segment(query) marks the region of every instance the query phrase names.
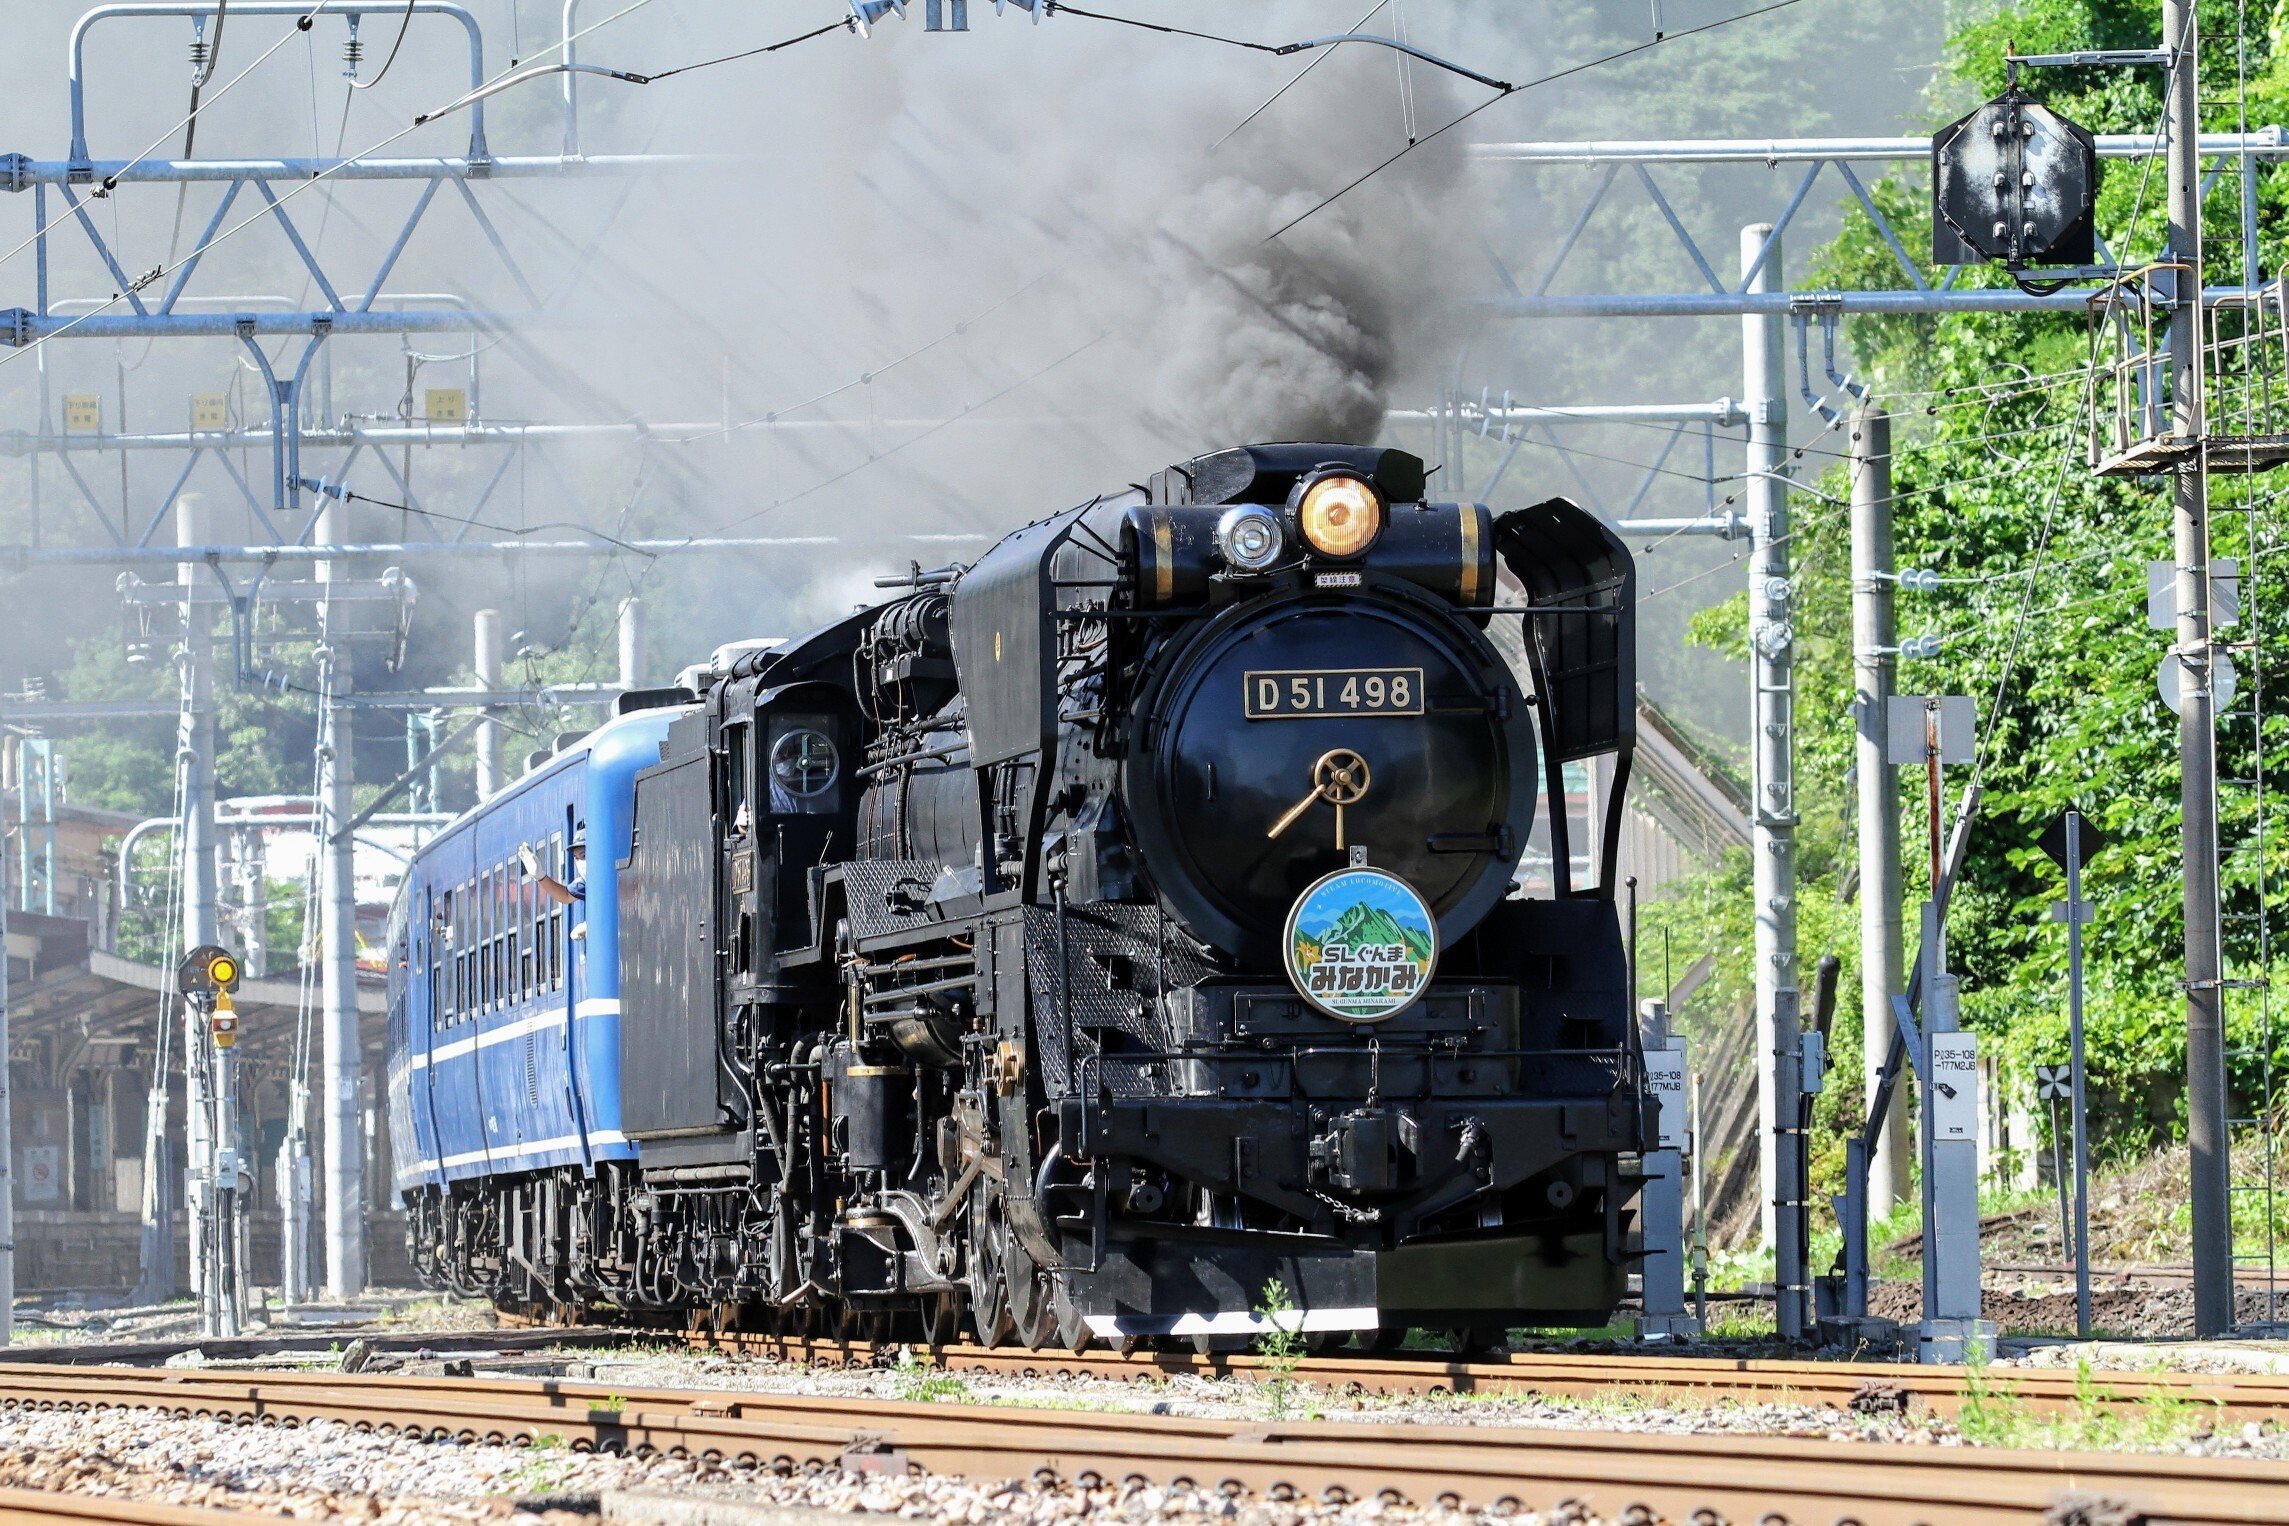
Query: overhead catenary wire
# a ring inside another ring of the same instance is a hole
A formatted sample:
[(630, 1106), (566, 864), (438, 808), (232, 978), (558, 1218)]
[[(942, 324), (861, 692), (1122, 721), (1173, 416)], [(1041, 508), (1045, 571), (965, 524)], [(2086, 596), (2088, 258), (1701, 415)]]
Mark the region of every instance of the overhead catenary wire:
[[(1269, 97), (1207, 147), (1207, 152), (1213, 153), (1230, 139), (1255, 121), (1322, 64), (1335, 55), (1336, 49), (1315, 53), (1309, 62)], [(1356, 31), (1393, 0), (1375, 0), (1368, 10), (1362, 14), (1349, 30)]]
[(537, 65), (515, 70), (475, 88), (446, 105), (415, 117), (415, 126), (439, 119), (530, 80), (557, 74), (591, 74), (635, 85), (647, 85), (686, 73), (745, 58), (774, 53), (834, 32), (850, 30), (856, 25), (854, 15), (774, 43), (649, 74), (599, 65), (565, 62)]
[[(1458, 114), (1440, 127), (1406, 145), (1267, 235), (1264, 242), (1278, 239), (1421, 147), (1511, 96), (1627, 59), (1675, 41), (1793, 7), (1802, 0), (1775, 0), (1759, 8), (1665, 35), (1521, 83), (1502, 85), (1498, 94)], [(1044, 0), (1059, 9), (1054, 0)]]
[(1106, 335), (1099, 333), (1025, 376), (891, 447), (782, 499), (734, 518), (719, 522), (713, 534), (745, 524), (790, 505), (840, 482), (934, 435), (976, 412), (1036, 382), (1102, 342)]
[(471, 516), (462, 516), (362, 494), (337, 485), (321, 482), (304, 484), (322, 495), (415, 515), (427, 521), (486, 530), (518, 539), (545, 530), (570, 531), (595, 538), (602, 544), (654, 561), (661, 555), (598, 530), (569, 521), (548, 521), (525, 526), (512, 526)]
[(852, 30), (854, 18), (846, 17), (815, 29), (766, 45), (656, 72), (644, 77), (644, 83), (654, 83), (686, 73), (748, 58), (777, 52), (838, 30), (847, 31)]
[(1188, 37), (1277, 56), (1289, 56), (1301, 52), (1353, 41), (1386, 47), (1506, 94), (1519, 87), (1428, 52), (1393, 36), (1352, 31), (1282, 44), (1271, 44), (1079, 8), (1056, 0), (1043, 0), (1046, 15), (1066, 14), (1109, 22), (1170, 35)]

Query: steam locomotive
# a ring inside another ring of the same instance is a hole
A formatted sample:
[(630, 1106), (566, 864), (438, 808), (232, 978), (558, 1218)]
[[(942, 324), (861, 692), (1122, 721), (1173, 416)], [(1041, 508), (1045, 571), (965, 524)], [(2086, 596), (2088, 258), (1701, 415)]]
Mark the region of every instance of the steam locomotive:
[[(1315, 1337), (1391, 1343), (1415, 1326), (1487, 1341), (1508, 1325), (1603, 1323), (1625, 1290), (1640, 1153), (1653, 1135), (1612, 884), (1574, 885), (1564, 765), (1608, 752), (1626, 778), (1634, 712), (1633, 562), (1613, 533), (1564, 499), (1494, 516), (1483, 505), (1426, 502), (1424, 464), (1400, 450), (1285, 442), (1217, 451), (1016, 531), (972, 564), (885, 580), (898, 594), (797, 640), (729, 648), (673, 688), (624, 694), (610, 722), (544, 760), (426, 846), (406, 875), (392, 921), (388, 1116), (412, 1259), (428, 1283), (526, 1308), (588, 1307), (790, 1332), (1029, 1342), (1246, 1339), (1279, 1307)], [(1522, 893), (1518, 865), (1538, 819), (1549, 847), (1549, 893)], [(1591, 827), (1614, 862), (1617, 805)]]

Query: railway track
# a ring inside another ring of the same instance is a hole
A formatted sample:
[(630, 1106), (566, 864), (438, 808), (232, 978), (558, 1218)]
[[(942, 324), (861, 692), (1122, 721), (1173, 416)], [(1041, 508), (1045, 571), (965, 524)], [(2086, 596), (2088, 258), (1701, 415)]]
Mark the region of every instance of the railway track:
[(85, 1523), (126, 1523), (130, 1526), (224, 1526), (245, 1518), (237, 1513), (136, 1501), (109, 1495), (74, 1495), (0, 1487), (0, 1526), (81, 1526)]
[(2289, 1464), (1809, 1440), (1331, 1422), (1269, 1423), (1144, 1415), (488, 1379), (101, 1369), (0, 1365), (0, 1408), (75, 1409), (121, 1406), (283, 1427), (323, 1419), (406, 1435), (508, 1441), (556, 1437), (576, 1448), (703, 1455), (788, 1471), (838, 1467), (1101, 1485), (1133, 1480), (1279, 1498), (1371, 1497), (1552, 1509), (1572, 1500), (1612, 1520), (1651, 1520), (1905, 1526), (2036, 1522), (2067, 1498), (2113, 1501), (2136, 1519), (2200, 1526), (2241, 1526), (2289, 1519)]
[[(1994, 1367), (1976, 1375), (1964, 1367), (1708, 1356), (1525, 1351), (1464, 1361), (1432, 1352), (1374, 1356), (1343, 1352), (1305, 1357), (1291, 1375), (1325, 1392), (1340, 1394), (1518, 1394), (1590, 1399), (1624, 1393), (1661, 1403), (1731, 1400), (1869, 1409), (1908, 1408), (1950, 1417), (1974, 1393), (2057, 1411), (2089, 1406), (2136, 1407), (2162, 1400), (2191, 1404), (2225, 1422), (2289, 1425), (2289, 1375), (2190, 1375), (2118, 1370), (2096, 1372), (2086, 1387), (2070, 1369)], [(941, 1347), (758, 1334), (681, 1333), (692, 1348), (816, 1367), (850, 1369), (891, 1365), (907, 1352), (913, 1360), (954, 1373), (1145, 1382), (1178, 1377), (1262, 1379), (1275, 1375), (1272, 1365), (1255, 1355), (976, 1347), (965, 1343)], [(356, 1333), (378, 1357), (464, 1358), (474, 1362), (528, 1360), (566, 1347), (605, 1351), (617, 1343), (676, 1337), (668, 1331), (516, 1322), (509, 1330), (444, 1334)], [(298, 1333), (223, 1341), (86, 1343), (10, 1352), (11, 1364), (151, 1366), (195, 1351), (210, 1361), (243, 1364), (322, 1352), (341, 1337)]]
[[(1303, 1359), (1292, 1376), (1333, 1393), (1517, 1394), (1590, 1398), (1625, 1393), (1663, 1403), (1725, 1398), (1864, 1409), (1920, 1407), (1950, 1417), (1973, 1395), (2062, 1411), (2091, 1405), (2134, 1407), (2163, 1401), (2188, 1403), (2225, 1421), (2289, 1424), (2289, 1376), (2101, 1371), (2086, 1386), (2072, 1370), (2021, 1367), (1984, 1369), (1896, 1363), (1518, 1352), (1469, 1362), (1430, 1355), (1375, 1357), (1342, 1353)], [(901, 1349), (952, 1372), (1146, 1381), (1177, 1376), (1260, 1378), (1273, 1376), (1273, 1364), (1248, 1354), (1033, 1350), (962, 1345), (928, 1348), (758, 1335), (690, 1335), (686, 1339), (699, 1348), (819, 1366), (860, 1367), (893, 1361)]]

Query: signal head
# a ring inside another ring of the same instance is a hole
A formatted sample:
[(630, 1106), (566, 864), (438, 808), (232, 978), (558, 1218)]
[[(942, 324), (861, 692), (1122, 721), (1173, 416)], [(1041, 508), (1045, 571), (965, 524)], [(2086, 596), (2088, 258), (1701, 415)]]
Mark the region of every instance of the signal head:
[(235, 990), (238, 986), (242, 972), (239, 960), (230, 950), (212, 944), (195, 947), (180, 961), (177, 971), (178, 990), (184, 995), (212, 997)]

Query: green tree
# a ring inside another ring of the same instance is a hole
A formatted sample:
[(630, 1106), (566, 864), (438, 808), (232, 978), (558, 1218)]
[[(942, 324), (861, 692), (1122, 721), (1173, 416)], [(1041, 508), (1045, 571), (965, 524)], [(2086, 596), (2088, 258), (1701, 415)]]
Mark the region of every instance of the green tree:
[[(1983, 811), (1949, 921), (1950, 963), (1965, 979), (1965, 1017), (2002, 1055), (2009, 1073), (2065, 1058), (2064, 934), (2044, 913), (2064, 888), (2036, 844), (2041, 828), (2070, 803), (2089, 813), (2111, 841), (2084, 880), (2101, 911), (2088, 943), (2091, 1064), (2102, 1153), (2133, 1150), (2181, 1128), (2184, 1031), (2179, 977), (2183, 927), (2175, 721), (2154, 682), (2167, 640), (2145, 623), (2146, 562), (2172, 556), (2170, 498), (2159, 484), (2097, 477), (2086, 460), (2085, 381), (2091, 347), (2082, 315), (1985, 314), (1854, 320), (1849, 333), (1859, 365), (1894, 416), (1898, 565), (1940, 574), (1937, 594), (1901, 594), (1900, 631), (1943, 638), (1939, 659), (1902, 667), (1903, 691), (1973, 694), (1981, 708)], [(1802, 967), (1831, 951), (1846, 962), (1833, 1053), (1857, 1057), (1856, 907), (1851, 906), (1854, 732), (1844, 436), (1832, 430), (1796, 449), (1808, 493), (1795, 498)], [(2004, 88), (2006, 45), (2022, 53), (2154, 45), (2151, 5), (2031, 0), (1960, 21), (1948, 41), (1946, 99), (1987, 98)], [(2282, 6), (2238, 35), (2234, 6), (2202, 7), (2205, 128), (2289, 120)], [(2155, 133), (2161, 110), (2159, 70), (2046, 70), (2029, 81), (2055, 109), (2096, 132)], [(1718, 999), (1737, 999), (1750, 980), (1746, 863), (1722, 870), (1656, 919), (1681, 947), (1690, 933), (1719, 951)], [(2223, 838), (2229, 961), (2238, 975), (2259, 975), (2256, 793), (2230, 792)], [(2143, 161), (2112, 161), (2102, 180), (2099, 221), (2125, 265), (2156, 257), (2164, 240), (2162, 170)], [(2214, 477), (2215, 552), (2266, 570), (2280, 527), (2262, 478)], [(1848, 290), (1899, 286), (1897, 260), (1864, 214), (1852, 210), (1807, 283)], [(1928, 247), (1928, 192), (1920, 168), (1871, 188), (1909, 248)], [(1911, 910), (1928, 888), (1921, 775), (1901, 791)], [(2237, 1092), (2254, 1096), (2261, 1062), (2256, 1002), (2231, 1006)], [(2269, 689), (2284, 679), (2263, 583), (2252, 584), (2264, 644), (2240, 654), (2246, 702), (2253, 667)], [(1696, 641), (1745, 653), (1745, 598), (1698, 617)], [(1848, 1058), (1821, 1109), (1829, 1126), (1859, 1119), (1858, 1067)], [(2258, 776), (2247, 721), (2221, 727), (2221, 774)], [(2241, 186), (2230, 165), (2208, 193), (2212, 229), (2236, 227)], [(2211, 283), (2240, 279), (2238, 241), (2209, 244)], [(2260, 233), (2269, 244), (2281, 227), (2284, 191), (2261, 181)], [(2284, 862), (2271, 830), (2261, 850), (2274, 887)], [(2007, 274), (1974, 267), (1959, 284), (1999, 285)], [(2289, 719), (2270, 717), (2265, 741), (2278, 755)]]

